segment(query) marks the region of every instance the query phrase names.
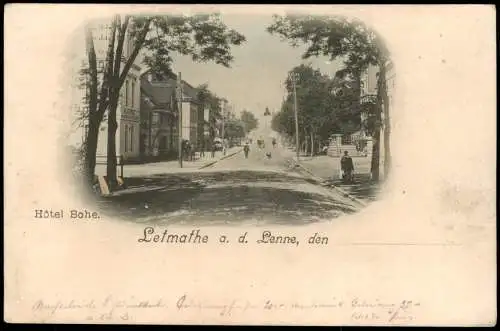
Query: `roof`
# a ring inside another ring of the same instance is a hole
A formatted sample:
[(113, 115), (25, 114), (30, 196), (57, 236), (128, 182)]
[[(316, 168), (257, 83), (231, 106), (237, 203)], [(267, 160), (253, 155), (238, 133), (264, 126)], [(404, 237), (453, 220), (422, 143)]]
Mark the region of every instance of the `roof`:
[(147, 80), (146, 76), (141, 76), (141, 91), (145, 93), (151, 100), (155, 105), (159, 106), (164, 105), (164, 106), (169, 104), (173, 95), (175, 91), (175, 86), (170, 86), (166, 84), (152, 84)]
[[(141, 75), (141, 89), (149, 96), (154, 99), (154, 102), (160, 104), (170, 102), (172, 96), (175, 92), (175, 86), (177, 82), (177, 75), (173, 73), (169, 73), (167, 79), (159, 84), (152, 83), (147, 80), (147, 76), (151, 70), (148, 70)], [(198, 92), (199, 90), (184, 80), (182, 80), (183, 93), (192, 99), (191, 101), (195, 103), (199, 103), (198, 96)]]

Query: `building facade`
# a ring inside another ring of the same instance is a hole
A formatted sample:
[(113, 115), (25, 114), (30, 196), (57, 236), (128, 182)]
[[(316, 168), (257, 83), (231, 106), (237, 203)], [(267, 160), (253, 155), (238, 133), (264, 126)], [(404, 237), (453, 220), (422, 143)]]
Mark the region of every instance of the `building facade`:
[[(129, 70), (125, 81), (120, 91), (120, 96), (117, 109), (117, 114), (116, 149), (117, 156), (123, 156), (124, 160), (133, 160), (138, 158), (140, 154), (140, 146), (139, 142), (140, 132), (140, 75), (141, 67), (137, 64), (140, 62), (138, 58)], [(83, 71), (88, 69), (88, 60), (84, 51), (75, 61), (76, 66), (73, 73), (74, 81), (72, 87), (72, 112), (79, 114), (84, 114), (88, 109), (88, 89), (85, 82), (88, 79)], [(96, 51), (99, 86), (100, 87), (105, 66), (106, 51), (108, 47), (111, 23), (108, 21), (101, 20), (93, 23), (90, 27), (93, 35), (94, 45)], [(98, 139), (97, 154), (98, 164), (100, 159), (106, 159), (107, 155), (107, 142), (108, 138), (107, 129), (107, 119), (106, 116), (100, 126)], [(86, 134), (88, 129), (88, 122), (84, 115), (80, 120), (80, 126), (73, 132), (81, 137), (75, 140), (77, 147), (84, 143)], [(123, 68), (133, 50), (133, 40), (129, 34), (126, 34), (121, 67)]]
[(365, 129), (366, 122), (368, 119), (369, 114), (366, 110), (368, 105), (372, 105), (376, 104), (377, 94), (378, 67), (371, 65), (366, 69), (361, 76), (360, 97), (360, 102), (364, 111), (361, 112), (361, 122), (362, 124), (360, 132), (360, 137), (365, 137), (369, 136)]
[[(177, 77), (174, 73), (167, 76), (157, 75), (147, 70), (141, 77), (141, 154), (144, 158), (154, 158), (175, 159), (178, 154), (179, 132), (178, 106), (176, 93)], [(198, 90), (186, 82), (182, 81), (183, 98), (182, 107), (182, 114), (181, 139), (185, 140), (189, 140), (195, 150), (199, 150), (203, 146), (204, 126), (204, 110), (198, 100)]]
[(175, 86), (151, 80), (150, 74), (146, 73), (141, 76), (141, 107), (140, 111), (141, 117), (141, 157), (144, 159), (152, 158), (167, 159), (176, 159), (178, 148), (178, 137), (177, 110), (175, 102)]
[(390, 110), (394, 109), (394, 96), (396, 84), (396, 74), (394, 69), (394, 65), (392, 61), (389, 61), (386, 67), (386, 83)]

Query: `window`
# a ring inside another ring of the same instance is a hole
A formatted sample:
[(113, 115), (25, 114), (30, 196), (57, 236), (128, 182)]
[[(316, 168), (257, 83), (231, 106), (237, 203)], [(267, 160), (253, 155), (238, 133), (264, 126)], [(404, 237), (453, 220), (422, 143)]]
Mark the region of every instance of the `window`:
[(107, 30), (107, 26), (106, 25), (100, 24), (99, 27), (99, 33), (100, 35), (99, 40), (106, 40), (107, 38), (106, 34)]
[(125, 134), (124, 141), (124, 152), (128, 152), (128, 127), (126, 124), (124, 127), (124, 136)]
[(131, 83), (131, 107), (134, 108), (135, 106), (135, 97), (134, 99), (135, 93), (135, 83), (133, 80)]
[(159, 124), (159, 113), (153, 113), (152, 118), (152, 125), (156, 125)]
[(129, 32), (127, 40), (126, 57), (130, 57), (131, 53), (133, 52), (134, 46), (134, 41), (133, 37)]
[(134, 149), (134, 143), (133, 145), (134, 139), (134, 126), (130, 126), (130, 151), (133, 151)]
[(129, 96), (129, 82), (130, 81), (126, 80), (125, 89), (125, 106), (129, 105), (128, 104)]

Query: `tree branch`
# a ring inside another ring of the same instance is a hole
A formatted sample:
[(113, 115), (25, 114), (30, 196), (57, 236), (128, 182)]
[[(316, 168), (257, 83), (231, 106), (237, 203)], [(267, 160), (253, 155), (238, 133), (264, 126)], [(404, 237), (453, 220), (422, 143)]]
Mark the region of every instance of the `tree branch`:
[[(127, 28), (129, 23), (130, 17), (129, 15), (125, 15), (124, 21), (120, 28), (118, 36), (118, 41), (116, 49), (114, 64), (113, 77), (114, 79), (118, 79), (120, 73), (121, 61), (126, 33)], [(117, 25), (119, 25), (119, 16), (117, 17), (118, 21)]]
[(119, 89), (120, 89), (124, 82), (128, 73), (138, 54), (144, 43), (146, 37), (149, 30), (150, 25), (152, 21), (152, 18), (148, 18), (144, 24), (143, 28), (138, 38), (137, 39), (135, 47), (132, 53), (127, 60), (127, 61), (119, 78), (118, 85), (117, 85)]
[(114, 43), (116, 34), (117, 24), (117, 20), (116, 17), (113, 21), (110, 33), (106, 59), (105, 71), (103, 77), (103, 82), (101, 88), (99, 104), (99, 108), (97, 114), (101, 118), (102, 118), (107, 107), (109, 103), (108, 96), (109, 98), (109, 86), (113, 68)]
[(98, 87), (97, 76), (97, 63), (95, 49), (94, 45), (92, 31), (88, 25), (86, 28), (86, 45), (87, 49), (89, 66), (90, 84), (89, 113), (93, 115), (97, 109), (97, 91)]

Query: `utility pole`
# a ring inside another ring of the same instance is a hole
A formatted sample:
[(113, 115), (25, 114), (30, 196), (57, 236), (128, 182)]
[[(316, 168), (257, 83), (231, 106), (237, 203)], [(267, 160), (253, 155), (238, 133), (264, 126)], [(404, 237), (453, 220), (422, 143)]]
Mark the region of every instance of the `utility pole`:
[(181, 72), (179, 72), (177, 78), (176, 90), (178, 107), (178, 152), (179, 164), (182, 169), (183, 165), (183, 159), (182, 161), (183, 155), (182, 150), (183, 146), (182, 127), (182, 103), (183, 99), (182, 84)]
[(296, 141), (296, 151), (297, 163), (299, 160), (299, 132), (298, 119), (297, 100), (296, 85), (296, 81), (298, 77), (298, 73), (293, 73), (293, 71), (290, 75), (291, 81), (292, 81), (294, 97), (294, 107), (295, 121)]
[(225, 129), (225, 125), (226, 109), (226, 100), (222, 99), (221, 102), (222, 121), (221, 132), (221, 139), (224, 140)]
[(225, 153), (225, 122), (226, 112), (227, 100), (224, 99), (223, 98), (221, 108), (222, 106), (222, 119), (221, 136), (223, 149), (223, 153)]

